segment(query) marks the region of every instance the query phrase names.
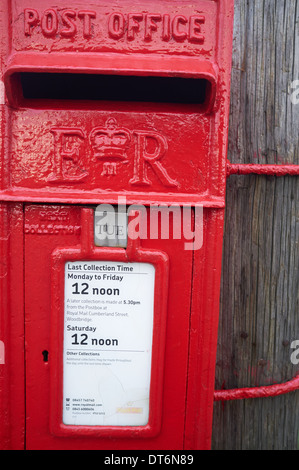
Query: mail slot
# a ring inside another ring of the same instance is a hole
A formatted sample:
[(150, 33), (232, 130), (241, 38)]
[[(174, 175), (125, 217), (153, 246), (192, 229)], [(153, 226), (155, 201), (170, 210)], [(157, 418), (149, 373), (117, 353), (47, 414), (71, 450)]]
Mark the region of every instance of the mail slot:
[(233, 0), (149, 1), (132, 2), (121, 0), (94, 3), (42, 0), (6, 0), (1, 23), (1, 53), (2, 61), (1, 130), (2, 134), (0, 204), (1, 234), (1, 277), (0, 446), (4, 449), (41, 449), (178, 450), (209, 449), (211, 438), (226, 177), (226, 160), (232, 44)]

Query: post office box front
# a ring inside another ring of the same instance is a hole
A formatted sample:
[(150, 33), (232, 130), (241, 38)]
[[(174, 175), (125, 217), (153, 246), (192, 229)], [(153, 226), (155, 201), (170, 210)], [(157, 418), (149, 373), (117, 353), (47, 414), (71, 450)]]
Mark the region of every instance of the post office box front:
[(21, 303), (5, 331), (8, 357), (15, 361), (13, 325), (25, 341), (16, 348), (23, 357), (16, 369), (12, 367), (4, 378), (6, 384), (18, 384), (12, 395), (19, 404), (19, 412), (14, 408), (2, 428), (8, 446), (20, 448), (26, 444), (27, 449), (186, 449), (209, 448), (212, 416), (226, 175), (226, 159), (232, 36), (233, 0), (116, 1), (91, 3), (82, 0), (71, 4), (63, 2), (14, 0), (7, 2), (0, 29), (8, 41), (1, 43), (2, 75), (5, 91), (1, 120), (4, 137), (0, 194), (4, 235), (11, 234), (3, 250), (10, 274), (10, 288), (5, 309), (6, 319), (15, 306), (14, 291)]

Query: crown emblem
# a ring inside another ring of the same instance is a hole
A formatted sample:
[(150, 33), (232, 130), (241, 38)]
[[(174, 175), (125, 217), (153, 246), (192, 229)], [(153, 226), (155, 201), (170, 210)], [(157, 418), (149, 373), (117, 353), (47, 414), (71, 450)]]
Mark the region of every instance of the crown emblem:
[(111, 175), (116, 174), (117, 163), (121, 162), (125, 163), (128, 158), (127, 151), (129, 149), (131, 141), (131, 133), (127, 129), (118, 127), (117, 121), (113, 118), (109, 118), (106, 122), (105, 127), (98, 127), (93, 129), (90, 135), (90, 141), (96, 157), (105, 161), (102, 175)]

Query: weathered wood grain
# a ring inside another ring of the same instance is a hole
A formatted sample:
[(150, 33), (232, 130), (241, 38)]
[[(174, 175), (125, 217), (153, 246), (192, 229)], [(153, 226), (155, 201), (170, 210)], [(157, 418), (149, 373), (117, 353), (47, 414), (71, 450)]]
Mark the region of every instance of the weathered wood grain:
[[(292, 341), (299, 340), (299, 177), (232, 176), (228, 179), (226, 220), (224, 245), (219, 339), (215, 387), (228, 389), (279, 383), (290, 379), (299, 372), (299, 365), (293, 365), (290, 359)], [(299, 0), (235, 0), (235, 18), (229, 145), (229, 160), (234, 163), (267, 163), (275, 164), (292, 163), (299, 164), (299, 106), (292, 103), (292, 82), (299, 79)], [(213, 449), (297, 449), (299, 445), (299, 391), (281, 397), (221, 403), (214, 403)]]

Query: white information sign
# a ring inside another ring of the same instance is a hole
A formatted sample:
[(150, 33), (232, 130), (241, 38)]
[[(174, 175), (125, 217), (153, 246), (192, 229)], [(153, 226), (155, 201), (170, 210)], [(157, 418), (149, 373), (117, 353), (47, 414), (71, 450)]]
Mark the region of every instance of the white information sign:
[(154, 298), (155, 270), (153, 265), (145, 263), (129, 263), (102, 261), (77, 261), (65, 263), (64, 345), (63, 358), (63, 423), (67, 425), (112, 426), (143, 426), (148, 423), (151, 368)]

